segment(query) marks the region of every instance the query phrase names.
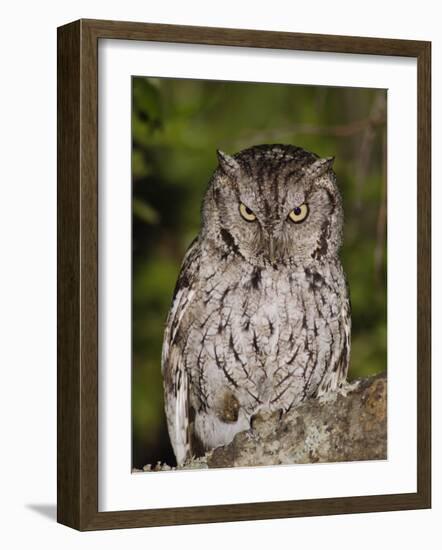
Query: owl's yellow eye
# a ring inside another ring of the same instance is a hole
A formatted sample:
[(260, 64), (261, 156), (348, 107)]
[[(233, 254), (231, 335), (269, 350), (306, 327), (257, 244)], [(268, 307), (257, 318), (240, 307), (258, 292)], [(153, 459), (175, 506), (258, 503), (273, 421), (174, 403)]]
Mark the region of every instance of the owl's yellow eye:
[(245, 205), (243, 203), (239, 203), (239, 210), (241, 215), (246, 221), (251, 222), (255, 221), (256, 220), (256, 216), (251, 209), (250, 209)]
[(294, 223), (301, 223), (307, 218), (309, 211), (307, 204), (304, 203), (290, 211), (289, 216), (290, 220)]

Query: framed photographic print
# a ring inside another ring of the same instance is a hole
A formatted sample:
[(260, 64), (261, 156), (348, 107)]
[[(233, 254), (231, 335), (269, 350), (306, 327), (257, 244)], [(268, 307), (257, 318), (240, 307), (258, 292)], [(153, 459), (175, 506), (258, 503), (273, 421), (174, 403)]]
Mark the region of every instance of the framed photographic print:
[(85, 530), (427, 508), (431, 506), (430, 441), (430, 42), (85, 20), (58, 28), (58, 522)]

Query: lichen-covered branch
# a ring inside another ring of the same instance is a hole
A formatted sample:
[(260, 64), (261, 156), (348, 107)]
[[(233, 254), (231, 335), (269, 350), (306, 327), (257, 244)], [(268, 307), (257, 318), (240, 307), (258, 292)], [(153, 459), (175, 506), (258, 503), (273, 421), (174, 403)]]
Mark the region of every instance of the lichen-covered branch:
[[(342, 390), (319, 399), (311, 399), (281, 417), (278, 412), (260, 411), (253, 419), (251, 429), (237, 434), (231, 443), (208, 452), (204, 457), (190, 460), (183, 468), (213, 468), (304, 463), (331, 462), (387, 459), (387, 380), (385, 374), (372, 377), (355, 381)], [(170, 468), (158, 465), (154, 470)]]
[(205, 457), (209, 467), (224, 467), (303, 463), (351, 461), (359, 460), (386, 459), (387, 449), (387, 425), (386, 421), (387, 401), (387, 385), (385, 375), (359, 381), (350, 387), (348, 393), (340, 392), (329, 396), (325, 399), (311, 399), (281, 418), (278, 413), (260, 412), (254, 419), (250, 430), (237, 435), (229, 445), (215, 449)]

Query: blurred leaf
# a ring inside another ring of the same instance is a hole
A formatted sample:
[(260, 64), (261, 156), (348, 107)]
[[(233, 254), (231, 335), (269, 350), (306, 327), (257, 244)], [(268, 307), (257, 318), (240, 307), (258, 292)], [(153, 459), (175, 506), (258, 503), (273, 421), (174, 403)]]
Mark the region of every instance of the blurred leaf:
[(134, 149), (132, 153), (132, 173), (133, 179), (147, 178), (152, 172), (152, 168), (145, 157), (142, 151), (138, 150), (139, 149)]
[(132, 202), (134, 216), (136, 216), (145, 222), (149, 224), (157, 224), (160, 220), (160, 216), (158, 212), (151, 206), (142, 200), (138, 198), (133, 198), (133, 204)]
[(157, 86), (156, 86), (146, 78), (133, 78), (133, 101), (134, 111), (139, 119), (152, 130), (161, 126), (162, 114), (162, 101), (160, 92)]

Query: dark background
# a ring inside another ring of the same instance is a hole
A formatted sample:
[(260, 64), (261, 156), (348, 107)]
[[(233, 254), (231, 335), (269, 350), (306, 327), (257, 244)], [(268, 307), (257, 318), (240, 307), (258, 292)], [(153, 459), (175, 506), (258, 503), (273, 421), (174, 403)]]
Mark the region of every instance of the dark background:
[(148, 463), (167, 462), (170, 466), (175, 463), (167, 432), (163, 409), (163, 395), (160, 360), (164, 326), (180, 264), (187, 247), (198, 232), (201, 201), (209, 179), (217, 164), (215, 150), (219, 148), (231, 154), (250, 146), (265, 143), (285, 143), (300, 146), (321, 156), (336, 156), (334, 167), (343, 198), (345, 215), (344, 244), (341, 256), (350, 286), (353, 322), (350, 379), (386, 370), (387, 352), (386, 278), (386, 90), (187, 80), (134, 77), (132, 119), (133, 229), (133, 379), (132, 389), (133, 466), (139, 468)]

